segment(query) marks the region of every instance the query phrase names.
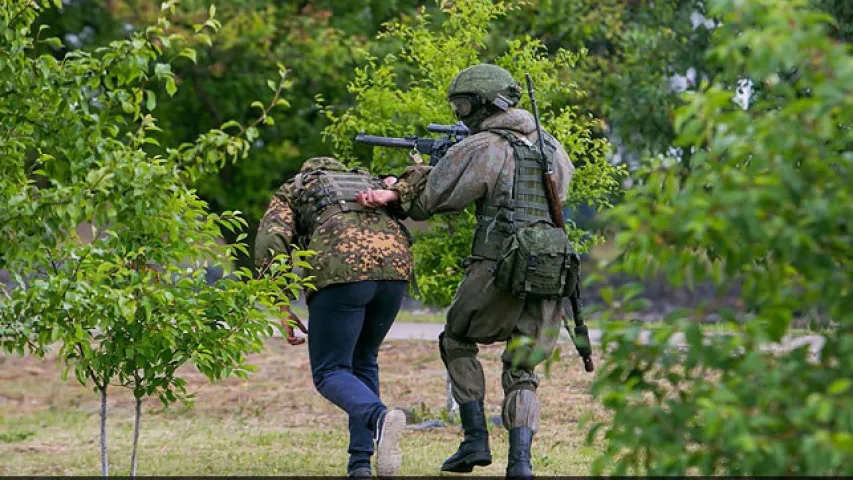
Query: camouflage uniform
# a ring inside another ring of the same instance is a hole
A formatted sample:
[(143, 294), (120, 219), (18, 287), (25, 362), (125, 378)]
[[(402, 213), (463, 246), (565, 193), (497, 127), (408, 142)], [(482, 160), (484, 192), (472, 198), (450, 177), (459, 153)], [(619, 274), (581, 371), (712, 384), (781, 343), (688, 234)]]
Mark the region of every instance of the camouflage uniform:
[[(559, 301), (524, 301), (494, 288), (492, 270), (496, 262), (472, 255), (467, 261), (466, 271), (447, 316), (445, 329), (440, 338), (441, 354), (450, 375), (453, 397), (461, 404), (484, 399), (485, 381), (482, 367), (476, 357), (478, 350), (477, 343), (489, 344), (500, 341), (509, 341), (520, 336), (531, 337), (536, 343), (502, 354), (503, 367), (502, 384), (505, 394), (502, 409), (503, 424), (508, 430), (514, 427), (527, 427), (535, 432), (538, 426), (538, 400), (535, 393), (540, 381), (534, 371), (536, 365), (549, 356), (555, 346), (561, 322), (561, 306)], [(534, 142), (538, 142), (533, 115), (525, 110), (512, 108), (484, 119), (478, 132), (452, 147), (434, 168), (419, 166), (409, 168), (392, 188), (399, 193), (401, 206), (414, 220), (423, 220), (436, 213), (459, 212), (474, 202), (480, 212), (501, 196), (511, 196), (515, 165), (509, 142), (497, 134), (484, 130), (495, 129), (509, 130)], [(565, 198), (574, 168), (563, 147), (546, 133), (546, 138), (556, 147), (553, 168), (562, 202)]]
[[(322, 187), (310, 173), (317, 170), (345, 172), (350, 170), (333, 158), (319, 157), (306, 161), (298, 175), (283, 185), (274, 196), (260, 224), (255, 246), (255, 261), (260, 266), (270, 259), (270, 249), (275, 253), (287, 253), (293, 244), (314, 251), (318, 254), (309, 261), (313, 267), (309, 274), (315, 277), (314, 285), (318, 290), (333, 284), (372, 280), (409, 280), (412, 272), (412, 259), (408, 234), (400, 223), (384, 212), (358, 208), (357, 203), (350, 206), (358, 210), (329, 216), (320, 225), (314, 225), (314, 204), (322, 194)], [(376, 179), (377, 188), (382, 188), (380, 181)], [(356, 171), (369, 175), (365, 170)]]

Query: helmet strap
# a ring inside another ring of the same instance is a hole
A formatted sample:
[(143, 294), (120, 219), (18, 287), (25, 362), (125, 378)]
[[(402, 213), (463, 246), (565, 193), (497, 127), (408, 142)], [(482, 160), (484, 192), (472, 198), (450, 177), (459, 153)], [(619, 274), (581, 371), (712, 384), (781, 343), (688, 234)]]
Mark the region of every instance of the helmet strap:
[(500, 111), (506, 111), (514, 104), (510, 100), (501, 94), (497, 94), (494, 100), (490, 103)]
[(488, 118), (492, 116), (499, 111), (492, 104), (483, 104), (481, 103), (476, 106), (469, 115), (459, 118), (472, 134), (478, 132), (483, 122)]

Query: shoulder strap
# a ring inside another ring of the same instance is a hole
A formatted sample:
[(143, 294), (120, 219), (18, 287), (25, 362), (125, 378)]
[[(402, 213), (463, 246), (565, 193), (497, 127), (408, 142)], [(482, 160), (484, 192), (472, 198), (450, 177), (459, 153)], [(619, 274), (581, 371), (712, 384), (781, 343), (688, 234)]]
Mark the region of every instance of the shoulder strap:
[(513, 131), (506, 129), (501, 129), (496, 128), (490, 129), (488, 131), (500, 136), (507, 140), (511, 145), (521, 144), (528, 147), (535, 148), (535, 146), (530, 140), (523, 136), (517, 134)]

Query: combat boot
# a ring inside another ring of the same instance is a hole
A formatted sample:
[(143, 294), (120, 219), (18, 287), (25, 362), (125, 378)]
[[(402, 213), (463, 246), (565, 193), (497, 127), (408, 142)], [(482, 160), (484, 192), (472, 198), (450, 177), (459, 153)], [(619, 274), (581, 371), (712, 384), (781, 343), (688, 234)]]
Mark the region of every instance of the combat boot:
[(533, 474), (531, 462), (531, 447), (533, 435), (533, 430), (527, 427), (515, 427), (509, 430), (509, 449), (506, 473), (506, 478), (532, 478)]
[(487, 466), (491, 464), (492, 458), (489, 446), (488, 435), (483, 400), (477, 400), (459, 405), (460, 417), (464, 433), (464, 438), (457, 451), (442, 464), (441, 471), (460, 473), (467, 473), (472, 471), (475, 466)]

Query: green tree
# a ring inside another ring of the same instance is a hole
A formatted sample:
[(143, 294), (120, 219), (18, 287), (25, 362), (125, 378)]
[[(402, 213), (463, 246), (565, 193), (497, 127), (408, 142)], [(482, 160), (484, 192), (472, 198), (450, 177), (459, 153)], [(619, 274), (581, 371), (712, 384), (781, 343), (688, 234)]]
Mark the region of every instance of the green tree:
[[(260, 217), (271, 193), (284, 178), (291, 176), (306, 157), (330, 153), (331, 143), (319, 134), (329, 123), (314, 101), (340, 109), (352, 108), (354, 99), (346, 87), (353, 78), (353, 68), (401, 49), (407, 39), (396, 34), (373, 38), (383, 22), (397, 17), (401, 24), (412, 24), (422, 17), (414, 9), (420, 6), (435, 26), (447, 20), (447, 9), (437, 9), (438, 1), (374, 0), (365, 3), (336, 0), (297, 1), (241, 0), (222, 5), (223, 31), (208, 44), (197, 42), (198, 64), (188, 61), (174, 63), (175, 81), (182, 86), (174, 99), (160, 109), (158, 117), (168, 144), (187, 141), (232, 117), (244, 122), (253, 114), (246, 107), (263, 88), (277, 61), (284, 60), (297, 77), (289, 91), (290, 109), (274, 116), (275, 125), (268, 126), (255, 141), (250, 161), (227, 166), (197, 183), (200, 192), (216, 212), (237, 209), (246, 213), (254, 233), (254, 220)], [(572, 68), (571, 80), (579, 88), (566, 90), (558, 103), (571, 103), (581, 115), (589, 113), (606, 121), (589, 127), (593, 140), (614, 134), (624, 158), (643, 151), (664, 152), (674, 139), (671, 125), (672, 109), (680, 103), (679, 96), (669, 88), (668, 77), (674, 73), (684, 73), (700, 59), (707, 29), (693, 29), (689, 18), (699, 3), (694, 0), (674, 2), (643, 2), (568, 0), (508, 1), (514, 8), (512, 14), (496, 16), (478, 48), (480, 58), (497, 58), (507, 51), (507, 38), (536, 38), (554, 59), (562, 48), (574, 52), (588, 51)], [(83, 48), (92, 48), (127, 34), (130, 28), (150, 22), (157, 13), (152, 3), (139, 0), (74, 0), (62, 14), (44, 21), (77, 39)], [(172, 28), (189, 27), (207, 7), (204, 1), (185, 0)], [(399, 64), (400, 71), (409, 72), (415, 66)], [(576, 161), (583, 162), (585, 153), (577, 152)], [(448, 52), (461, 58), (462, 51)]]
[(517, 14), (505, 18), (506, 29), (514, 35), (529, 35), (540, 40), (552, 54), (561, 49), (589, 51), (579, 61), (575, 69), (574, 79), (584, 96), (574, 99), (579, 107), (606, 121), (606, 132), (599, 132), (615, 141), (623, 160), (646, 154), (665, 153), (675, 139), (672, 123), (674, 109), (681, 105), (680, 92), (671, 85), (670, 78), (681, 78), (686, 84), (679, 87), (694, 89), (701, 77), (715, 75), (703, 58), (713, 23), (704, 18), (702, 2), (697, 0), (679, 0), (663, 2), (651, 2), (616, 0), (533, 0)]
[[(346, 104), (351, 100), (346, 88), (356, 64), (382, 22), (414, 9), (421, 2), (413, 0), (374, 0), (354, 2), (350, 0), (233, 0), (219, 4), (217, 15), (223, 22), (222, 30), (212, 39), (196, 36), (188, 41), (197, 53), (197, 62), (181, 59), (172, 62), (175, 82), (181, 87), (172, 99), (157, 110), (162, 142), (171, 146), (189, 141), (232, 118), (245, 124), (256, 115), (249, 106), (261, 92), (267, 91), (269, 78), (277, 74), (279, 62), (286, 63), (294, 79), (287, 85), (289, 106), (272, 112), (267, 125), (253, 141), (249, 161), (229, 164), (196, 182), (200, 194), (216, 212), (240, 210), (249, 223), (248, 242), (252, 246), (257, 224), (273, 193), (285, 179), (293, 175), (306, 158), (332, 153), (320, 135), (327, 121), (315, 104), (315, 97), (319, 95), (336, 104)], [(65, 48), (91, 50), (127, 36), (133, 31), (155, 21), (158, 14), (157, 3), (146, 0), (73, 0), (61, 12), (51, 12), (41, 21), (56, 29), (59, 37), (70, 36), (78, 42)], [(169, 33), (186, 33), (206, 15), (209, 1), (183, 0), (172, 20)], [(251, 256), (240, 255), (239, 264), (249, 266)], [(148, 146), (150, 153), (163, 153), (154, 146)], [(164, 90), (155, 86), (153, 90), (162, 97)], [(228, 241), (235, 241), (235, 236), (226, 231)]]
[[(654, 2), (615, 0), (532, 0), (521, 7), (521, 11), (502, 20), (502, 29), (514, 36), (529, 35), (540, 40), (552, 54), (561, 48), (578, 51), (584, 47), (589, 52), (578, 63), (575, 81), (587, 97), (577, 99), (579, 106), (607, 123), (606, 135), (615, 143), (622, 160), (634, 160), (638, 163), (659, 154), (667, 154), (677, 138), (674, 126), (675, 110), (683, 104), (682, 90), (694, 91), (703, 79), (714, 79), (723, 72), (719, 64), (706, 61), (712, 35), (719, 23), (700, 0), (675, 0), (664, 2)], [(811, 4), (833, 15), (836, 20), (830, 29), (832, 36), (841, 40), (849, 40), (853, 22), (853, 4), (844, 0), (811, 0)], [(739, 78), (728, 76), (726, 80), (731, 90), (736, 89)], [(689, 159), (690, 151), (681, 151), (682, 158)], [(497, 47), (501, 39), (496, 39), (490, 49)]]
[[(417, 20), (420, 7), (437, 26), (448, 17), (435, 0), (374, 0), (355, 2), (348, 0), (233, 0), (219, 7), (224, 29), (213, 39), (198, 37), (190, 41), (197, 52), (197, 63), (183, 58), (172, 62), (176, 85), (181, 87), (171, 101), (157, 109), (162, 141), (170, 145), (188, 142), (231, 117), (245, 123), (255, 114), (248, 106), (276, 72), (278, 62), (287, 63), (295, 80), (287, 87), (291, 107), (272, 112), (270, 124), (254, 138), (250, 161), (229, 164), (196, 182), (200, 195), (218, 212), (237, 210), (244, 212), (249, 223), (249, 244), (271, 193), (308, 157), (329, 154), (333, 146), (320, 135), (328, 123), (314, 98), (339, 110), (353, 107), (353, 98), (347, 88), (356, 67), (363, 67), (370, 57), (381, 58), (402, 48), (405, 38), (391, 35), (374, 38), (384, 22), (395, 19), (407, 25)], [(694, 90), (702, 78), (715, 78), (720, 69), (704, 59), (714, 25), (700, 0), (653, 2), (614, 0), (516, 0), (512, 14), (495, 17), (480, 49), (480, 58), (497, 58), (506, 51), (508, 38), (536, 38), (553, 58), (562, 49), (574, 52), (587, 51), (571, 69), (571, 80), (578, 86), (564, 95), (579, 113), (603, 120), (591, 128), (591, 138), (610, 138), (616, 159), (640, 165), (642, 159), (668, 153), (675, 139), (674, 110), (682, 104), (679, 89)], [(61, 47), (42, 46), (58, 58), (73, 49), (90, 50), (130, 36), (134, 30), (156, 21), (158, 3), (145, 0), (66, 0), (64, 9), (47, 11), (36, 21), (51, 26), (53, 34), (69, 40)], [(838, 19), (831, 32), (841, 40), (849, 38), (853, 10), (845, 0), (812, 0)], [(171, 32), (188, 32), (207, 12), (207, 1), (185, 0), (172, 20)], [(159, 96), (165, 95), (162, 85), (150, 87)], [(690, 150), (680, 151), (682, 159), (689, 162)], [(163, 153), (152, 145), (146, 146), (150, 154)], [(414, 65), (400, 65), (401, 72), (409, 72)], [(727, 79), (733, 90), (739, 78)], [(673, 88), (673, 78), (684, 84)], [(240, 255), (241, 264), (247, 265), (247, 257)], [(582, 151), (574, 160), (583, 161)]]
[[(153, 115), (159, 100), (152, 87), (160, 82), (168, 95), (176, 92), (175, 76), (166, 58), (196, 58), (183, 36), (169, 33), (168, 15), (124, 41), (115, 41), (92, 52), (73, 50), (60, 59), (34, 51), (42, 44), (62, 48), (59, 38), (45, 38), (49, 27), (33, 28), (39, 14), (51, 8), (50, 3), (14, 0), (0, 6), (0, 115), (5, 119), (0, 134), (0, 202), (0, 267), (13, 276), (13, 288), (0, 290), (0, 345), (5, 351), (41, 355), (55, 343), (59, 359), (81, 384), (91, 384), (101, 397), (102, 474), (108, 475), (106, 417), (109, 386), (129, 387), (137, 401), (131, 473), (135, 475), (142, 399), (156, 395), (164, 404), (191, 399), (177, 370), (189, 361), (212, 380), (251, 372), (245, 355), (263, 349), (262, 339), (272, 334), (275, 324), (259, 306), (281, 308), (303, 285), (290, 266), (305, 266), (306, 252), (297, 253), (292, 263), (281, 257), (257, 280), (247, 268), (231, 272), (230, 263), (238, 252), (246, 252), (242, 233), (231, 246), (221, 242), (224, 229), (237, 232), (246, 225), (237, 212), (213, 214), (190, 186), (196, 178), (216, 172), (225, 163), (246, 158), (256, 125), (245, 128), (235, 121), (201, 135), (193, 142), (163, 149), (164, 155), (146, 154), (145, 145), (158, 146), (156, 121)], [(211, 6), (208, 17), (193, 29), (200, 35), (219, 26)], [(283, 69), (271, 104), (264, 106), (257, 123), (267, 119), (284, 85)], [(224, 265), (226, 276), (212, 283), (206, 279), (208, 266)], [(162, 8), (172, 14), (174, 7), (166, 1)]]
[[(707, 58), (722, 74), (695, 94), (687, 95), (675, 121), (678, 146), (694, 151), (690, 165), (650, 159), (644, 182), (626, 195), (625, 201), (611, 212), (611, 218), (622, 226), (616, 241), (624, 253), (612, 268), (645, 278), (659, 272), (674, 284), (690, 286), (709, 279), (722, 289), (739, 281), (743, 298), (753, 310), (748, 322), (734, 312), (718, 309), (711, 303), (691, 311), (674, 312), (644, 345), (638, 342), (639, 328), (614, 322), (602, 341), (611, 345), (594, 385), (594, 393), (613, 414), (610, 421), (594, 426), (591, 437), (603, 430), (605, 453), (594, 462), (593, 472), (638, 473), (654, 475), (850, 475), (853, 450), (853, 405), (849, 400), (853, 367), (853, 245), (850, 220), (853, 216), (850, 182), (853, 160), (850, 146), (853, 115), (853, 60), (849, 46), (834, 39), (838, 24), (808, 1), (754, 1), (714, 0), (707, 3), (713, 16), (722, 20)], [(813, 356), (805, 346), (783, 353), (765, 350), (764, 345), (784, 340), (796, 311), (814, 307), (824, 310), (838, 327), (824, 337), (823, 347)], [(733, 103), (729, 80), (745, 75), (761, 88), (747, 111)], [(711, 312), (719, 313), (734, 331), (731, 335), (704, 336), (695, 319)], [(677, 352), (668, 342), (681, 331), (689, 348)]]
[[(367, 131), (379, 135), (396, 136), (425, 133), (425, 125), (430, 122), (451, 123), (455, 121), (446, 100), (446, 90), (453, 76), (468, 66), (485, 60), (505, 67), (519, 80), (528, 72), (534, 79), (543, 126), (561, 141), (572, 159), (581, 159), (569, 195), (569, 203), (589, 202), (599, 207), (609, 205), (609, 197), (618, 187), (617, 177), (620, 171), (605, 161), (606, 140), (593, 137), (592, 131), (599, 121), (579, 112), (569, 101), (583, 95), (574, 82), (576, 65), (584, 52), (573, 53), (563, 49), (549, 57), (540, 41), (527, 37), (506, 38), (496, 28), (497, 22), (517, 9), (513, 2), (486, 2), (478, 0), (463, 0), (442, 4), (440, 21), (423, 12), (411, 19), (388, 23), (378, 38), (399, 46), (396, 50), (380, 58), (369, 55), (366, 66), (356, 69), (354, 79), (347, 87), (355, 97), (355, 106), (342, 110), (327, 106), (326, 113), (332, 123), (324, 132), (340, 157), (351, 163), (362, 157), (353, 142), (356, 132)], [(419, 235), (414, 248), (416, 270), (422, 299), (429, 304), (443, 306), (449, 305), (463, 272), (459, 262), (469, 254), (474, 222), (473, 212), (469, 211), (450, 223), (442, 219), (433, 219), (431, 232)], [(402, 171), (408, 162), (405, 152), (374, 148), (370, 167), (377, 171)], [(501, 53), (490, 52), (486, 46), (497, 37), (502, 39)], [(594, 235), (591, 240), (580, 245), (582, 252), (603, 238)], [(584, 233), (573, 229), (572, 234), (579, 240)]]

